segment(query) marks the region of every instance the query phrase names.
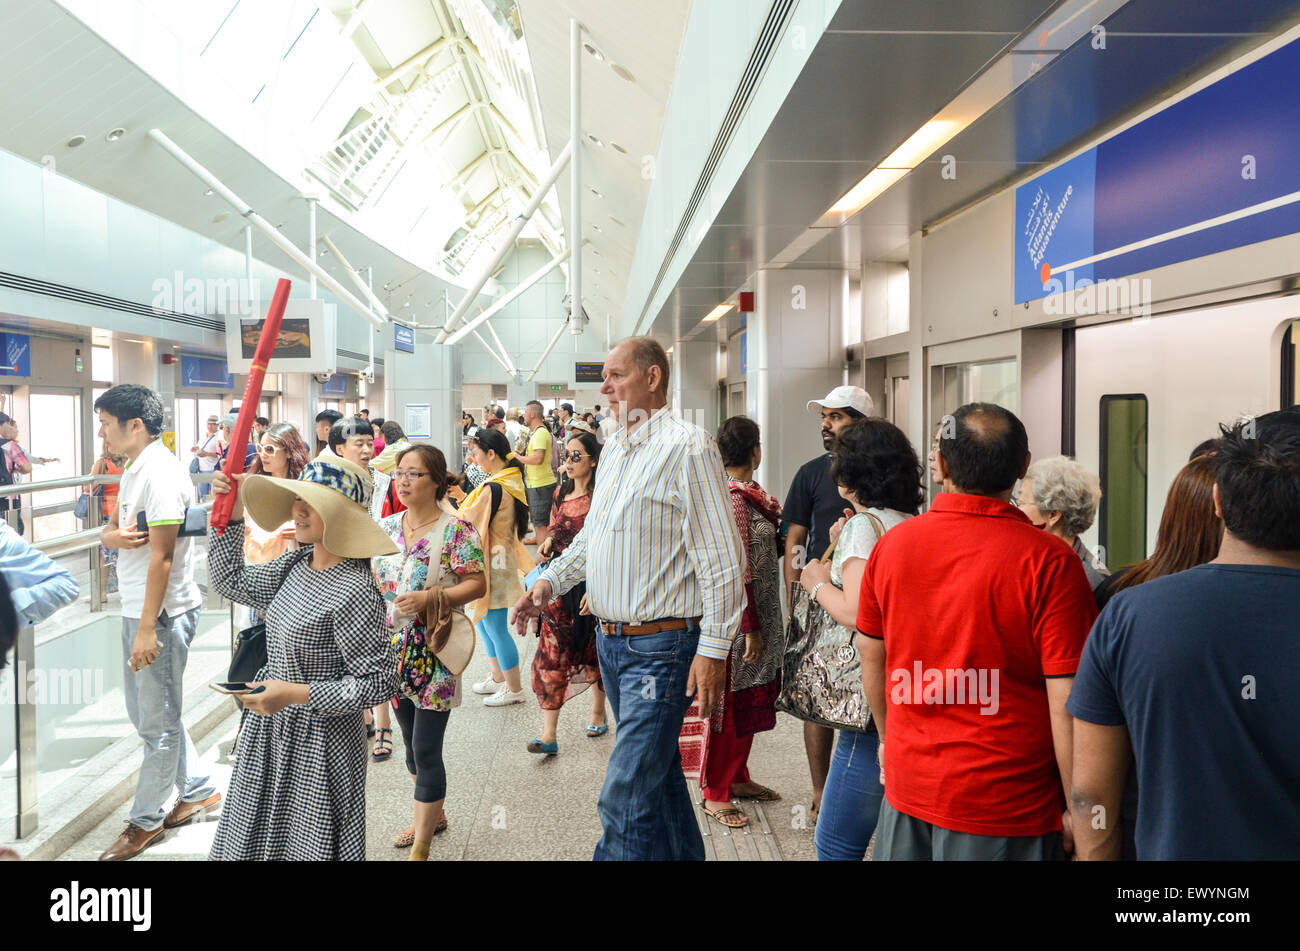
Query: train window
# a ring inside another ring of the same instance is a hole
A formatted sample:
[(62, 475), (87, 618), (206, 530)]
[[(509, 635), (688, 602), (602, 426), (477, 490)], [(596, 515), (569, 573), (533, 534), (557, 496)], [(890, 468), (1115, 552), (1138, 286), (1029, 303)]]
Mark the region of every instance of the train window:
[(1300, 352), (1300, 320), (1292, 322), (1284, 334), (1282, 344), (1282, 361), (1281, 370), (1282, 390), (1281, 409), (1300, 405)]
[(1102, 485), (1102, 497), (1099, 516), (1099, 536), (1102, 549), (1097, 555), (1112, 569), (1136, 563), (1146, 557), (1148, 458), (1148, 401), (1144, 394), (1102, 395), (1100, 402), (1100, 478)]

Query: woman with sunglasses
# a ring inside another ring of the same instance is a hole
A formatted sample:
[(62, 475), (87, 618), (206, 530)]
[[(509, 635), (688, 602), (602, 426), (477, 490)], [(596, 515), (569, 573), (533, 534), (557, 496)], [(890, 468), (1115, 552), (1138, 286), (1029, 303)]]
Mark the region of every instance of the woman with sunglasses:
[[(531, 683), (543, 713), (543, 733), (526, 744), (529, 752), (550, 755), (558, 753), (557, 730), (560, 707), (592, 685), (594, 701), (586, 735), (593, 738), (605, 735), (608, 730), (598, 659), (594, 618), (583, 610), (586, 590), (584, 582), (566, 594), (552, 600), (542, 615), (538, 647), (531, 666)], [(597, 439), (589, 433), (576, 433), (568, 440), (563, 461), (564, 479), (555, 492), (548, 536), (539, 548), (539, 557), (546, 561), (562, 553), (582, 528), (590, 508), (600, 450)]]
[[(310, 450), (294, 426), (287, 422), (276, 422), (264, 431), (257, 445), (258, 452), (248, 469), (248, 475), (262, 474), (281, 479), (296, 480), (310, 460)], [(246, 564), (265, 564), (298, 547), (292, 519), (279, 526), (260, 526), (250, 517), (246, 524), (244, 556)]]

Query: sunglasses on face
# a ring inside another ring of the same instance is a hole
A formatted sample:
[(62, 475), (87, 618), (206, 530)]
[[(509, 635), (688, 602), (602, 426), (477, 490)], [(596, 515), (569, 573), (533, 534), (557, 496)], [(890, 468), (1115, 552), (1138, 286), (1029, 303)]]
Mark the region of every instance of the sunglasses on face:
[(264, 455), (274, 455), (275, 453), (283, 451), (281, 448), (272, 444), (264, 444), (259, 447), (259, 452)]
[(569, 451), (565, 457), (565, 461), (576, 462), (580, 462), (587, 454), (580, 451)]

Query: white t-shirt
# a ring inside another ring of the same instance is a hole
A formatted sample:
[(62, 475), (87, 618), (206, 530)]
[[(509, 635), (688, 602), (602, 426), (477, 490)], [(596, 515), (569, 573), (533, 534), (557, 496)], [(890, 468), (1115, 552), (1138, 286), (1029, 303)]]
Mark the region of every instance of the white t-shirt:
[[(843, 589), (843, 563), (853, 558), (868, 559), (878, 539), (873, 525), (864, 511), (855, 515), (847, 521), (841, 533), (832, 558), (831, 581), (838, 588)], [(912, 516), (892, 509), (871, 508), (867, 510), (879, 520), (884, 530), (888, 531)]]
[[(199, 448), (201, 452), (220, 452), (220, 443), (221, 435), (219, 431), (205, 437), (200, 441)], [(215, 457), (206, 457), (198, 456), (199, 472), (214, 472), (219, 460)]]
[(605, 417), (599, 422), (598, 429), (599, 440), (602, 445), (609, 440), (618, 431), (619, 427), (618, 420), (611, 415)]
[[(159, 439), (154, 439), (122, 473), (118, 496), (118, 514), (120, 528), (135, 529), (138, 511), (145, 511), (148, 525), (183, 524), (185, 511), (193, 496), (193, 485), (184, 466)], [(171, 617), (200, 606), (202, 597), (194, 578), (195, 561), (194, 539), (178, 537), (162, 607)], [(124, 619), (139, 619), (142, 614), (152, 547), (147, 544), (135, 550), (120, 549), (118, 553), (117, 570)]]

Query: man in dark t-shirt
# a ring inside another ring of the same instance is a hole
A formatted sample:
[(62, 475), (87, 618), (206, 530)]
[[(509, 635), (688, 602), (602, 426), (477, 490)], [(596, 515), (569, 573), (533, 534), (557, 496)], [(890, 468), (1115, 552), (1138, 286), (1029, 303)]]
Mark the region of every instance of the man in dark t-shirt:
[(1131, 748), (1135, 758), (1139, 794), (1136, 835), (1138, 860), (1294, 860), (1300, 851), (1296, 798), (1300, 785), (1300, 717), (1296, 716), (1296, 686), (1300, 676), (1300, 453), (1300, 407), (1239, 422), (1224, 434), (1216, 459), (1215, 504), (1225, 526), (1219, 554), (1212, 562), (1120, 592), (1106, 607), (1089, 636), (1066, 708), (1074, 719), (1071, 811), (1079, 859), (1117, 859), (1121, 851), (1120, 801)]
[[(783, 512), (787, 533), (783, 571), (787, 590), (792, 582), (797, 581), (807, 560), (823, 557), (829, 544), (829, 530), (840, 517), (854, 511), (846, 506), (830, 474), (833, 443), (838, 433), (853, 421), (871, 415), (872, 400), (865, 390), (854, 386), (840, 386), (832, 390), (825, 399), (809, 401), (806, 408), (820, 419), (822, 441), (826, 452), (801, 466), (793, 480), (785, 501)], [(834, 738), (834, 729), (804, 722), (804, 734), (813, 787), (812, 812), (818, 812), (830, 763)]]

